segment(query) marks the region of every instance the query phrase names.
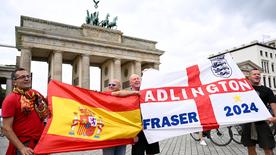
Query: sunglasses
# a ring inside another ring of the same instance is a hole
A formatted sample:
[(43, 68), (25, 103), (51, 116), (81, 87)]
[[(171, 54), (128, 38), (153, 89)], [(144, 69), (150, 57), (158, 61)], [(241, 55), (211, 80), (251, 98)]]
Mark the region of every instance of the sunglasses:
[(113, 87), (117, 85), (113, 83), (109, 83), (108, 86), (111, 87), (112, 86)]
[(21, 76), (20, 76), (16, 78), (15, 79), (15, 80), (22, 79), (27, 79), (25, 78), (29, 79), (33, 78), (29, 75), (23, 75)]

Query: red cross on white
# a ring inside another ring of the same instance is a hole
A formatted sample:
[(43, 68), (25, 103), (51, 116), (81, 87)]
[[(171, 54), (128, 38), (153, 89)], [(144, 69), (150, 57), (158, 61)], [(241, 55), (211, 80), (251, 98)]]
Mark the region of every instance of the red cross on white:
[(213, 73), (212, 63), (210, 60), (188, 67), (184, 70), (167, 73), (163, 73), (155, 70), (149, 70), (145, 72), (142, 78), (141, 94), (140, 101), (144, 132), (149, 143), (151, 143), (172, 137), (199, 131), (212, 129), (224, 126), (268, 119), (271, 116), (249, 82), (244, 76), (232, 59), (230, 55), (225, 55), (225, 59), (223, 63), (228, 65), (231, 70), (230, 75), (221, 77)]

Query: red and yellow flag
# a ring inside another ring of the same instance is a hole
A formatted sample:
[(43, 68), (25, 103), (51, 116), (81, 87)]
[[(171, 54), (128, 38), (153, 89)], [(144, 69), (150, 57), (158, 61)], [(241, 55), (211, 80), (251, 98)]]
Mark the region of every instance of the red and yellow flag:
[(141, 131), (142, 127), (139, 103), (139, 96), (117, 97), (102, 93), (76, 87), (53, 80), (50, 83), (48, 87), (48, 95), (49, 107), (52, 113), (52, 115), (48, 121), (44, 131), (39, 142), (35, 148), (35, 153), (40, 154), (66, 152), (88, 150), (98, 149), (133, 143), (133, 138)]

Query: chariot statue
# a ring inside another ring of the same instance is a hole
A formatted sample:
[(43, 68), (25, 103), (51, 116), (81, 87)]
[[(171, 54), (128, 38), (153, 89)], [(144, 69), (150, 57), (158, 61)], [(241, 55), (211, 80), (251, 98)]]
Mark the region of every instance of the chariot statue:
[[(90, 24), (92, 25), (99, 26), (111, 29), (114, 27), (118, 28), (117, 27), (117, 23), (116, 23), (118, 18), (117, 16), (113, 18), (113, 19), (110, 23), (109, 20), (110, 15), (108, 12), (105, 19), (99, 22), (99, 13), (100, 12), (96, 11), (95, 12), (90, 14), (88, 9), (87, 11), (86, 20), (86, 24)], [(98, 7), (98, 3), (101, 1), (99, 0), (93, 0), (95, 9), (99, 8)]]
[(99, 23), (99, 25), (102, 27), (106, 27), (109, 23), (109, 19), (110, 15), (111, 14), (107, 13), (106, 18)]
[(90, 24), (98, 26), (99, 24), (99, 12), (95, 11), (95, 12), (90, 14), (88, 10), (87, 9), (86, 23), (86, 24)]
[(108, 23), (107, 28), (108, 28), (112, 29), (110, 28), (115, 27), (117, 28), (117, 22), (116, 24), (118, 17), (117, 16), (113, 18), (113, 21)]
[(91, 18), (92, 22), (90, 22), (94, 25), (98, 26), (99, 24), (99, 13), (100, 12), (96, 11), (92, 14), (91, 13)]

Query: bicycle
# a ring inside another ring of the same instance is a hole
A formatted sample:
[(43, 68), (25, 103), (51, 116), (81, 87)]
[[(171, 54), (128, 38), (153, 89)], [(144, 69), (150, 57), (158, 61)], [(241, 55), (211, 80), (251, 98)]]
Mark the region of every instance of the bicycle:
[[(241, 135), (242, 129), (241, 131), (241, 126), (237, 125), (234, 126), (224, 127), (216, 129), (208, 130), (210, 131), (205, 131), (203, 132), (203, 136), (204, 136), (211, 140), (211, 142), (218, 146), (225, 146), (229, 144), (232, 140), (237, 143), (240, 144), (241, 144), (240, 138), (241, 140)], [(194, 140), (199, 141), (200, 139), (200, 133), (198, 132), (194, 132), (196, 133), (190, 133), (191, 136)]]
[(233, 136), (232, 138), (234, 142), (236, 142), (238, 144), (242, 144), (241, 141), (242, 130), (242, 126), (240, 125), (233, 125), (235, 126), (231, 126), (231, 128)]
[[(204, 136), (202, 137), (206, 137), (211, 140), (211, 142), (218, 146), (225, 146), (229, 144), (231, 142), (232, 138), (232, 131), (228, 129), (228, 127), (226, 128), (222, 128), (214, 129), (207, 131), (203, 131), (202, 135)], [(194, 132), (196, 133), (190, 133), (191, 136), (194, 140), (199, 141), (200, 139), (200, 134), (202, 133), (198, 132)]]

